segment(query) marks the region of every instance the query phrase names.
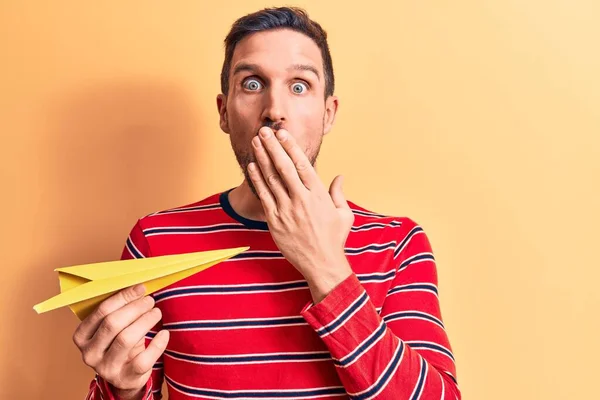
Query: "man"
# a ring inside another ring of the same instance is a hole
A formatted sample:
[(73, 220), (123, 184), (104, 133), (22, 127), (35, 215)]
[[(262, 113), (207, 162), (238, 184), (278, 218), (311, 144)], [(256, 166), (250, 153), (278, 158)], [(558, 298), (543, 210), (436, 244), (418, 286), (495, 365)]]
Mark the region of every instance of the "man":
[(134, 225), (123, 252), (123, 259), (165, 255), (231, 247), (251, 246), (249, 251), (146, 297), (142, 286), (123, 290), (105, 301), (77, 329), (73, 337), (86, 363), (98, 373), (90, 388), (88, 399), (160, 399), (163, 381), (168, 383), (170, 399), (206, 398), (303, 399), (331, 398), (382, 399), (453, 399), (461, 397), (456, 384), (454, 360), (440, 315), (435, 262), (425, 233), (412, 220), (375, 214), (345, 200), (339, 175), (326, 190), (313, 169), (323, 136), (331, 130), (339, 103), (334, 94), (334, 75), (325, 32), (300, 9), (280, 8), (260, 11), (237, 20), (226, 39), (226, 53), (221, 77), (222, 93), (217, 98), (221, 130), (230, 135), (232, 147), (246, 179), (240, 186), (211, 196), (196, 203), (148, 215)]

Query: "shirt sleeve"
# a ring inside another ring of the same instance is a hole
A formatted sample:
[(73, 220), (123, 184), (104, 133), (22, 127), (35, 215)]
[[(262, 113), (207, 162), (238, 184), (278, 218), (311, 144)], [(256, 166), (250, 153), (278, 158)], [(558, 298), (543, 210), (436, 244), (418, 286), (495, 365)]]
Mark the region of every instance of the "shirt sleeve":
[[(149, 245), (138, 220), (129, 235), (126, 242), (121, 255), (121, 260), (151, 257), (151, 253)], [(164, 378), (163, 371), (163, 358), (162, 354), (155, 364), (150, 378), (144, 388), (144, 394), (141, 399), (148, 400), (158, 400), (162, 399), (162, 395), (161, 390)], [(97, 375), (91, 382), (86, 400), (121, 400), (115, 392), (114, 388), (100, 376)], [(145, 337), (146, 348), (151, 340), (161, 328), (162, 322), (159, 322)]]
[(352, 274), (316, 305), (308, 304), (300, 313), (326, 344), (332, 356), (339, 376), (349, 396), (354, 400), (383, 399), (440, 399), (453, 400), (462, 398), (457, 383), (454, 357), (442, 320), (438, 296), (436, 264), (428, 238), (421, 227), (409, 220), (395, 249), (393, 259), (396, 272), (383, 304), (380, 315), (356, 275)]

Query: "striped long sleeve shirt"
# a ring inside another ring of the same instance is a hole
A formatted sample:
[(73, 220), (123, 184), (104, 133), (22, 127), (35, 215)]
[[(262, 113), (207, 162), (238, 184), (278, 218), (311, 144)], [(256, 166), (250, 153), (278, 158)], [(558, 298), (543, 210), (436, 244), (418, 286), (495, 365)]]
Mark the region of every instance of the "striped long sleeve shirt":
[[(161, 388), (166, 380), (169, 399), (335, 399), (460, 399), (454, 358), (441, 315), (438, 294), (436, 264), (428, 239), (422, 228), (409, 218), (380, 215), (348, 202), (356, 217), (345, 245), (345, 254), (354, 272), (315, 306), (305, 279), (283, 256), (276, 246), (265, 222), (246, 219), (235, 212), (228, 201), (229, 189), (190, 205), (151, 214), (138, 220), (127, 239), (121, 259), (149, 257), (244, 246), (251, 247), (246, 252), (152, 294), (162, 313), (162, 321), (145, 336), (147, 344), (160, 329), (170, 330), (170, 340), (164, 353), (155, 365), (145, 389), (144, 399), (157, 400), (162, 398)], [(97, 375), (90, 385), (88, 399), (118, 399), (110, 385)]]

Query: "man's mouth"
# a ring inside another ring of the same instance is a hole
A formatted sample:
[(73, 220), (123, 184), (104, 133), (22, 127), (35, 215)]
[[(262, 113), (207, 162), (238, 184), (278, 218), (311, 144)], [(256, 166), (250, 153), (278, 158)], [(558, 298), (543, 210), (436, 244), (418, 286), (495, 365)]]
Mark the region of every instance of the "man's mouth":
[[(270, 128), (275, 132), (276, 132), (284, 127), (282, 123), (278, 123), (268, 122), (267, 123), (263, 123), (261, 127), (266, 127)], [(257, 133), (258, 135), (258, 130)], [(260, 128), (259, 129), (260, 131)]]

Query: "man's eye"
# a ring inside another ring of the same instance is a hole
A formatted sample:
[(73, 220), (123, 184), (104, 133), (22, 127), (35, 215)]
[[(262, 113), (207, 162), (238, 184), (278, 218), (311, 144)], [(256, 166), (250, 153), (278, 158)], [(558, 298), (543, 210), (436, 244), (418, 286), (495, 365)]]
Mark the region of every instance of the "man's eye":
[(297, 94), (301, 94), (308, 90), (308, 86), (304, 83), (299, 82), (292, 84), (292, 89), (293, 93)]
[(250, 80), (246, 80), (243, 84), (244, 89), (254, 91), (258, 90), (262, 88), (262, 85), (258, 80), (254, 79), (248, 79)]

